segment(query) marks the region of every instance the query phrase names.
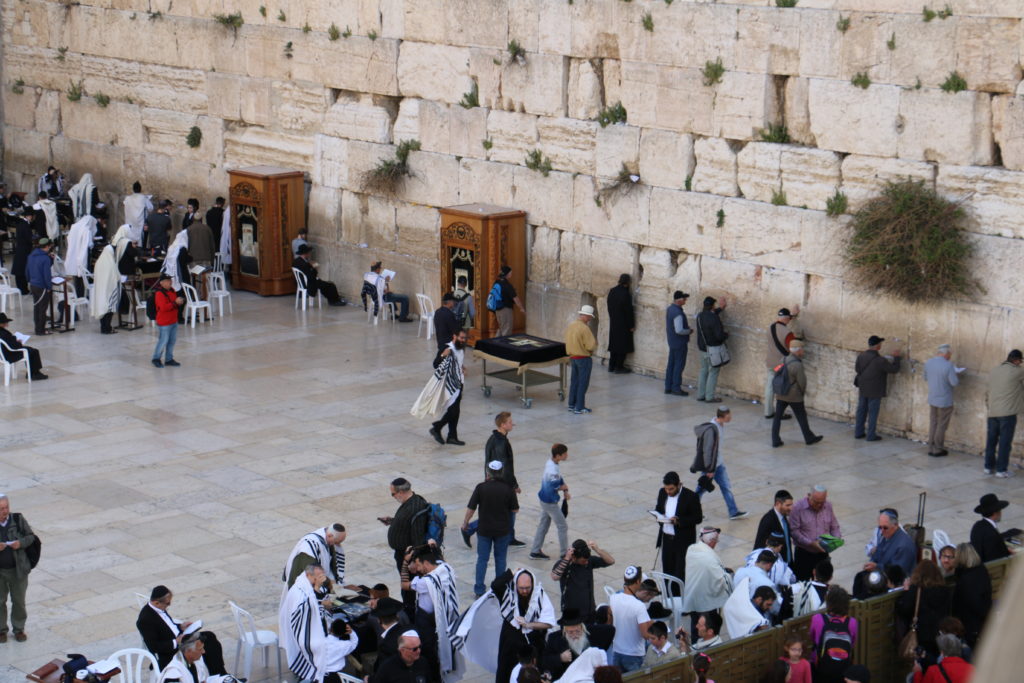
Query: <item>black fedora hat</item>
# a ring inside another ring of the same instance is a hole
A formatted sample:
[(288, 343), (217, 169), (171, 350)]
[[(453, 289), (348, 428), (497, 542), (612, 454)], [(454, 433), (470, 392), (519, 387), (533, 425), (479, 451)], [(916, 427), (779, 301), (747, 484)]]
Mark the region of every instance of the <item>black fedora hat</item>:
[(982, 515), (986, 517), (1008, 506), (1010, 502), (1003, 500), (999, 500), (995, 493), (988, 493), (980, 498), (979, 505), (974, 508), (974, 512)]
[(7, 316), (5, 312), (0, 312), (0, 324), (10, 323), (13, 320)]
[(661, 601), (652, 601), (647, 610), (649, 618), (654, 619), (663, 619), (672, 616), (673, 612), (669, 609), (665, 608)]
[(568, 607), (563, 612), (562, 617), (557, 621), (558, 625), (563, 627), (568, 626), (581, 625), (583, 621), (579, 608)]

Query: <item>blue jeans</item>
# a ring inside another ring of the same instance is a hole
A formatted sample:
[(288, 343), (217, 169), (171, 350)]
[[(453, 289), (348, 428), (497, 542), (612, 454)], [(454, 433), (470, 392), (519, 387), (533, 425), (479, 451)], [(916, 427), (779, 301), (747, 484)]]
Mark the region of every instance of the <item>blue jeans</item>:
[[(731, 485), (726, 468), (724, 464), (719, 464), (714, 473), (713, 480), (721, 490), (724, 499), (727, 506), (728, 513), (731, 517), (739, 512), (731, 490)], [(705, 492), (699, 485), (695, 491), (701, 499)]]
[(164, 326), (158, 326), (159, 336), (153, 355), (153, 360), (160, 360), (162, 354), (165, 354), (165, 360), (169, 361), (173, 360), (173, 353), (177, 335), (178, 324), (176, 322), (172, 324)]
[(477, 557), (474, 593), (478, 596), (486, 592), (485, 578), (488, 561), (493, 548), (495, 567), (495, 577), (499, 576), (507, 570), (506, 561), (511, 534), (496, 538), (481, 535), (477, 536)]
[(568, 408), (578, 410), (585, 408), (585, 397), (589, 384), (593, 362), (591, 357), (577, 358), (571, 359), (571, 375), (568, 404)]
[[(515, 539), (515, 523), (517, 512), (510, 512), (511, 520), (511, 524), (509, 540)], [(479, 520), (474, 520), (469, 523), (467, 532), (469, 536), (476, 534), (479, 524)]]
[(390, 292), (384, 295), (384, 301), (390, 303), (395, 303), (399, 304), (399, 318), (404, 319), (408, 317), (409, 301), (409, 297), (406, 295), (395, 294)]
[(668, 360), (665, 373), (665, 381), (664, 385), (665, 391), (677, 391), (682, 389), (682, 374), (685, 366), (687, 355), (687, 347), (683, 346), (679, 348), (669, 348), (668, 355)]
[(618, 667), (623, 674), (638, 670), (642, 667), (644, 656), (638, 656), (624, 655), (618, 652), (612, 651), (609, 657), (609, 664)]
[(706, 401), (713, 399), (717, 383), (720, 367), (711, 367), (710, 358), (707, 351), (701, 351), (701, 366), (697, 394), (697, 398), (702, 398)]
[[(984, 468), (990, 470), (994, 469), (998, 472), (1007, 472), (1008, 464), (1017, 418), (1016, 414), (1011, 416), (991, 417), (987, 418), (987, 437), (984, 460)], [(998, 459), (996, 459), (996, 446), (998, 442)]]
[(881, 398), (868, 398), (861, 396), (858, 401), (855, 420), (855, 437), (859, 438), (865, 436), (865, 418), (867, 425), (866, 434), (868, 438), (874, 439), (877, 435), (876, 430), (878, 415), (880, 410)]

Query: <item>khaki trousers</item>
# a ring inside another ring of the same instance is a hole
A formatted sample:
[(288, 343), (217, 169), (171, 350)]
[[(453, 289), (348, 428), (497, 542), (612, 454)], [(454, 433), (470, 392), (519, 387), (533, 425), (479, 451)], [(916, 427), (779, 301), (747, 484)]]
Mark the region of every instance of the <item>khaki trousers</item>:
[(944, 445), (945, 434), (950, 422), (954, 407), (941, 407), (930, 406), (930, 423), (928, 441), (929, 453), (936, 453), (943, 449)]
[(495, 311), (499, 327), (498, 336), (507, 336), (512, 333), (514, 322), (514, 310), (510, 307), (506, 307)]

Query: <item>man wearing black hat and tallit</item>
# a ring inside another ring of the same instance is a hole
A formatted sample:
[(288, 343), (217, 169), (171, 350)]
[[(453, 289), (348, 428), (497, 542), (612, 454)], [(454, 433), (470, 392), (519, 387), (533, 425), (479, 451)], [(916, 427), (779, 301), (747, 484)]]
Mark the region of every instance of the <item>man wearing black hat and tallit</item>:
[(308, 244), (301, 244), (296, 251), (297, 255), (293, 262), (292, 267), (302, 272), (306, 280), (306, 286), (309, 297), (315, 298), (318, 292), (323, 294), (330, 306), (343, 306), (347, 303), (341, 298), (334, 283), (318, 279), (318, 264), (310, 261), (312, 249)]
[(614, 627), (606, 624), (592, 624), (586, 627), (580, 610), (573, 607), (564, 609), (562, 618), (557, 621), (561, 629), (548, 635), (544, 650), (542, 670), (549, 672), (553, 681), (561, 678), (572, 662), (576, 661), (589, 647), (596, 647), (606, 650), (610, 647), (614, 636)]
[(974, 511), (982, 516), (982, 519), (976, 522), (972, 528), (970, 536), (970, 541), (980, 557), (983, 563), (1010, 556), (1010, 554), (1003, 537), (998, 528), (998, 523), (1001, 519), (1002, 510), (1009, 505), (1009, 501), (1001, 500), (993, 492), (983, 495)]
[[(166, 586), (158, 585), (151, 592), (150, 600), (140, 611), (136, 625), (146, 647), (156, 658), (160, 669), (164, 669), (179, 650), (183, 640), (194, 631), (189, 628), (194, 624), (190, 621), (181, 622), (174, 619), (169, 615), (168, 610), (174, 595)], [(203, 642), (205, 652), (202, 657), (207, 669), (211, 675), (226, 675), (221, 644), (214, 633), (209, 631), (202, 631), (198, 634)]]

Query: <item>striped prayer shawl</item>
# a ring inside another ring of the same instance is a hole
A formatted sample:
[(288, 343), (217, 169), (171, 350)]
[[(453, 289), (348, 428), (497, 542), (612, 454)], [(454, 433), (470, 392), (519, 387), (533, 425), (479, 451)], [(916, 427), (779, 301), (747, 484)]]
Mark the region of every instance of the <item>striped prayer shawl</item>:
[(312, 658), (313, 654), (311, 634), (314, 627), (313, 618), (320, 618), (320, 610), (313, 611), (308, 601), (303, 601), (291, 615), (291, 630), (299, 646), (289, 661), (289, 669), (300, 679), (314, 679), (316, 675), (316, 667)]
[(287, 564), (284, 569), (283, 580), (287, 581), (293, 560), (299, 554), (306, 554), (315, 559), (315, 563), (320, 565), (334, 582), (339, 583), (343, 582), (345, 577), (346, 561), (343, 546), (339, 545), (333, 548), (333, 552), (326, 539), (326, 533), (324, 529), (317, 529), (305, 535), (300, 541), (290, 556)]
[(518, 630), (522, 630), (516, 621), (518, 598), (516, 587), (518, 579), (523, 573), (529, 573), (533, 579), (533, 591), (524, 618), (526, 622), (536, 622), (541, 621), (542, 603), (545, 593), (543, 586), (533, 573), (525, 569), (519, 569), (513, 576), (500, 600), (500, 609), (503, 619)]
[(313, 588), (305, 574), (300, 574), (288, 592), (279, 619), (279, 627), (282, 645), (285, 649), (289, 668), (300, 680), (305, 679), (319, 681), (325, 673), (322, 669), (325, 652), (326, 629), (319, 602)]
[(455, 573), (451, 566), (443, 562), (438, 562), (437, 567), (423, 578), (427, 583), (428, 591), (434, 607), (434, 615), (438, 641), (438, 648), (441, 672), (446, 683), (461, 678), (464, 668), (459, 660), (458, 654), (459, 642), (454, 636), (461, 620), (459, 612), (458, 596)]

